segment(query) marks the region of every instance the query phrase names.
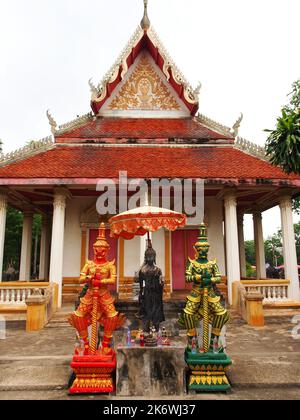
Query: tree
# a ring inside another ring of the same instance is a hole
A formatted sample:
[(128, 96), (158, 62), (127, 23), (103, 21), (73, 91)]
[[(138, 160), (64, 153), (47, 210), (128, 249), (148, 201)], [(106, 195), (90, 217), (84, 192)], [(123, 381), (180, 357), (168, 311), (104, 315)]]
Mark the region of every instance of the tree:
[[(283, 171), (288, 174), (295, 173), (300, 175), (300, 78), (292, 84), (292, 91), (288, 96), (290, 99), (288, 104), (282, 108), (281, 115), (277, 120), (276, 130), (264, 130), (270, 134), (266, 142), (266, 153), (270, 160), (271, 164), (281, 167)], [(300, 198), (294, 200), (294, 210), (300, 215)]]
[(296, 214), (300, 215), (300, 199), (299, 197), (293, 200), (293, 209)]
[[(15, 268), (15, 270), (19, 271), (21, 251), (22, 234), (23, 224), (23, 213), (15, 209), (9, 207), (7, 213), (5, 240), (4, 256), (3, 263), (3, 269), (5, 272), (10, 264)], [(31, 273), (37, 274), (37, 267), (39, 259), (39, 249), (41, 229), (41, 216), (36, 214), (35, 213), (33, 220), (33, 228), (32, 232), (33, 238), (32, 254), (31, 265)]]
[(7, 269), (9, 264), (12, 264), (16, 270), (19, 270), (20, 257), (21, 249), (22, 231), (23, 221), (23, 214), (19, 211), (9, 207), (7, 212), (7, 216), (5, 238), (5, 243), (4, 254), (3, 267), (4, 271)]
[(38, 273), (40, 250), (40, 246), (41, 226), (42, 220), (41, 215), (37, 214), (35, 214), (33, 218), (33, 225), (32, 234), (33, 238), (32, 247), (32, 251), (31, 272), (33, 277), (37, 279)]
[(248, 263), (253, 266), (256, 264), (255, 259), (255, 252), (254, 241), (252, 240), (247, 240), (249, 241), (245, 241), (245, 254), (247, 263)]
[(266, 263), (270, 264), (271, 266), (275, 267), (279, 266), (283, 264), (282, 249), (282, 238), (281, 231), (278, 231), (278, 232), (269, 237), (264, 243), (265, 251), (265, 257)]

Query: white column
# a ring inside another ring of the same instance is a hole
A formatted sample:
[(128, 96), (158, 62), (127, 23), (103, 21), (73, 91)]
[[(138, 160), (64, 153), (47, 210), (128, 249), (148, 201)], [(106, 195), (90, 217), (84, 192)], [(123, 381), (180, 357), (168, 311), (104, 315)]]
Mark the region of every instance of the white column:
[(289, 293), (289, 299), (294, 300), (300, 300), (299, 281), (298, 277), (297, 260), (295, 238), (293, 222), (292, 205), (291, 196), (285, 196), (280, 199), (280, 205), (283, 241), (284, 266), (285, 274), (285, 278), (290, 280)]
[(32, 233), (33, 217), (33, 213), (29, 211), (24, 212), (23, 224), (22, 239), (21, 251), (20, 266), (20, 271), (19, 280), (24, 282), (25, 281), (30, 281), (31, 271), (31, 265), (32, 243)]
[(246, 260), (245, 249), (244, 230), (244, 214), (239, 214), (238, 217), (238, 231), (239, 249), (240, 263), (241, 277), (246, 277)]
[(254, 241), (256, 260), (256, 275), (257, 279), (266, 279), (266, 268), (265, 257), (264, 240), (263, 235), (262, 218), (262, 214), (259, 212), (254, 212), (253, 215), (254, 237)]
[(239, 247), (238, 233), (237, 222), (237, 210), (236, 212), (237, 203), (235, 193), (231, 192), (226, 194), (224, 199), (225, 213), (225, 220), (226, 242), (226, 259), (228, 290), (228, 296), (229, 304), (232, 304), (232, 282), (241, 280), (240, 279)]
[(52, 282), (59, 284), (58, 307), (61, 307), (62, 301), (62, 283), (63, 261), (64, 236), (65, 224), (65, 214), (67, 191), (58, 189), (55, 193), (54, 197), (53, 208), (54, 206), (53, 212), (52, 235), (51, 245), (50, 268), (49, 281)]
[(2, 281), (3, 267), (4, 246), (5, 242), (5, 233), (6, 225), (7, 205), (7, 196), (4, 194), (0, 194), (0, 282)]
[(42, 280), (47, 280), (49, 275), (48, 270), (49, 272), (49, 264), (50, 242), (50, 231), (49, 220), (43, 216), (42, 221), (41, 233), (40, 250), (39, 272), (39, 279)]

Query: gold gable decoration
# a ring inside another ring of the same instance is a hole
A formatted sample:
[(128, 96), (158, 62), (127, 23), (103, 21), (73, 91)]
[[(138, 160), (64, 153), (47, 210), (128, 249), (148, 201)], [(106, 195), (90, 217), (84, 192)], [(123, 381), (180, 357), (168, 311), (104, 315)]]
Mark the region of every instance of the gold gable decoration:
[(161, 110), (165, 111), (180, 110), (180, 106), (174, 96), (170, 92), (158, 75), (154, 69), (147, 55), (142, 55), (137, 67), (127, 81), (125, 82), (118, 95), (113, 99), (108, 108), (110, 110)]

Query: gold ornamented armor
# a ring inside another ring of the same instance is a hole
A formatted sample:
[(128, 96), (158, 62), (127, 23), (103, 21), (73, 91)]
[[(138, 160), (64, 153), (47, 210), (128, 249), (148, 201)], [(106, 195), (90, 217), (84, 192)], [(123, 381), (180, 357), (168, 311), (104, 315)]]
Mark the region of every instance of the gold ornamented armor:
[[(194, 284), (190, 294), (186, 297), (186, 304), (182, 316), (184, 324), (188, 330), (194, 330), (196, 321), (203, 318), (203, 296), (204, 286), (201, 280), (202, 276), (208, 272), (211, 276), (211, 284), (208, 288), (209, 321), (212, 325), (212, 332), (219, 337), (222, 328), (229, 319), (227, 311), (220, 302), (220, 296), (217, 296), (213, 288), (213, 284), (217, 284), (221, 282), (221, 276), (217, 265), (216, 260), (202, 264), (194, 260), (189, 259), (185, 274), (186, 282), (190, 283), (193, 282)], [(195, 331), (190, 331), (193, 336)]]
[[(93, 316), (104, 327), (104, 337), (102, 343), (102, 349), (104, 353), (109, 353), (109, 346), (112, 337), (113, 331), (123, 324), (125, 319), (124, 315), (117, 312), (114, 303), (114, 299), (111, 295), (107, 286), (111, 284), (115, 284), (117, 278), (116, 271), (115, 261), (107, 261), (106, 257), (109, 247), (105, 237), (105, 225), (101, 224), (97, 241), (94, 246), (95, 257), (93, 261), (88, 260), (80, 273), (80, 283), (88, 283), (89, 286), (85, 296), (80, 299), (80, 304), (76, 311), (69, 317), (69, 323), (77, 329), (80, 337), (84, 340), (85, 344), (86, 353), (88, 353), (89, 344), (88, 335), (88, 327), (93, 323)], [(94, 307), (95, 291), (97, 298), (97, 311)], [(94, 347), (97, 345), (94, 342)]]
[(197, 242), (194, 247), (196, 252), (196, 256), (194, 260), (189, 258), (186, 268), (185, 277), (187, 283), (193, 283), (193, 287), (190, 293), (186, 298), (186, 305), (179, 319), (179, 324), (187, 328), (189, 337), (196, 336), (196, 326), (198, 321), (208, 315), (208, 320), (212, 327), (212, 331), (211, 338), (219, 337), (223, 326), (229, 321), (229, 314), (220, 301), (221, 297), (217, 295), (214, 289), (214, 285), (221, 282), (221, 275), (216, 260), (208, 261), (207, 256), (209, 248), (209, 243), (207, 242), (206, 229), (204, 224), (200, 226), (200, 235)]

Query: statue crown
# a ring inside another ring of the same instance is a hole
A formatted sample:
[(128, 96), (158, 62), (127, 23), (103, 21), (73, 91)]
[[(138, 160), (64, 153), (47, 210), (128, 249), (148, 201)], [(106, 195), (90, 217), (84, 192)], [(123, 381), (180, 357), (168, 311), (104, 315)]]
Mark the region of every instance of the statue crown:
[(205, 224), (206, 223), (201, 223), (199, 229), (199, 233), (198, 240), (195, 245), (195, 247), (209, 247), (209, 244), (207, 236), (207, 228)]
[(96, 242), (94, 243), (94, 247), (99, 247), (97, 248), (103, 247), (108, 248), (110, 247), (106, 239), (106, 230), (105, 223), (102, 222), (98, 230), (98, 234)]

